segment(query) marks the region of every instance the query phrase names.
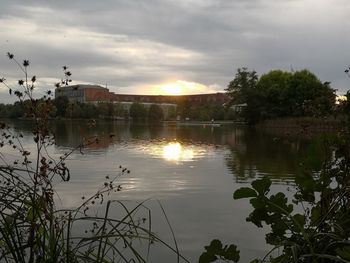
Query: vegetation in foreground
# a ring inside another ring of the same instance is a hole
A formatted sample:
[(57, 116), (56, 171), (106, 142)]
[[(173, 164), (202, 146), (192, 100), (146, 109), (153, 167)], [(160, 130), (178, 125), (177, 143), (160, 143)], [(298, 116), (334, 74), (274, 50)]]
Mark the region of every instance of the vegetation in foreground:
[[(248, 198), (253, 210), (246, 219), (258, 227), (269, 227), (269, 232), (266, 236), (266, 242), (273, 247), (264, 258), (251, 261), (252, 263), (267, 262), (288, 262), (312, 263), (321, 262), (325, 263), (332, 262), (350, 262), (350, 245), (349, 241), (350, 233), (350, 182), (349, 171), (350, 167), (349, 134), (345, 133), (338, 138), (325, 139), (327, 155), (334, 153), (336, 157), (331, 160), (325, 158), (322, 170), (315, 172), (304, 167), (303, 172), (295, 176), (293, 199), (289, 200), (283, 192), (271, 193), (271, 180), (266, 177), (253, 181), (250, 187), (242, 187), (234, 192), (234, 199)], [(236, 246), (232, 245), (224, 247), (219, 240), (213, 240), (210, 245), (205, 247), (205, 252), (201, 255), (199, 263), (213, 262), (219, 259), (234, 262), (239, 262), (239, 252)]]
[[(33, 137), (34, 149), (30, 150), (24, 147), (21, 140), (24, 135), (15, 133), (6, 123), (0, 123), (1, 136), (0, 141), (0, 147), (7, 150), (1, 154), (0, 178), (0, 262), (7, 262), (143, 262), (147, 262), (150, 249), (155, 242), (164, 246), (175, 254), (178, 263), (181, 258), (187, 262), (179, 253), (175, 241), (175, 248), (162, 241), (151, 230), (151, 212), (143, 201), (131, 207), (122, 202), (110, 199), (109, 195), (122, 189), (117, 180), (120, 176), (125, 176), (129, 173), (128, 169), (121, 167), (115, 176), (106, 176), (105, 181), (95, 194), (89, 197), (82, 197), (82, 202), (78, 207), (69, 209), (56, 207), (57, 194), (54, 187), (57, 182), (70, 182), (71, 171), (66, 164), (67, 158), (75, 151), (82, 152), (87, 145), (99, 142), (97, 137), (87, 138), (77, 147), (66, 153), (58, 159), (54, 159), (48, 152), (49, 147), (55, 143), (55, 139), (49, 128), (48, 121), (54, 107), (50, 90), (42, 99), (35, 99), (32, 94), (35, 90), (36, 76), (29, 77), (28, 73), (29, 61), (25, 60), (21, 64), (15, 59), (13, 54), (8, 53), (9, 59), (15, 62), (23, 73), (23, 79), (18, 80), (18, 88), (10, 87), (3, 77), (0, 82), (8, 88), (10, 93), (15, 95), (19, 101), (19, 105), (25, 104), (25, 114), (33, 120)], [(70, 82), (70, 72), (64, 67), (65, 79), (58, 85), (64, 85)], [(111, 210), (119, 207), (118, 219), (111, 216)], [(93, 127), (94, 121), (89, 123)], [(5, 152), (11, 153), (8, 157)]]
[[(265, 242), (273, 247), (262, 259), (254, 259), (250, 263), (261, 263), (265, 262), (278, 263), (323, 263), (350, 262), (350, 145), (350, 133), (349, 126), (336, 136), (324, 138), (324, 150), (325, 156), (322, 167), (318, 172), (301, 163), (301, 170), (295, 177), (293, 188), (293, 197), (289, 198), (282, 192), (272, 193), (271, 188), (272, 182), (267, 176), (252, 182), (250, 187), (243, 187), (235, 191), (233, 195), (233, 199), (249, 199), (252, 210), (246, 220), (261, 228), (268, 228)], [(200, 263), (214, 262), (219, 259), (229, 262), (239, 262), (240, 258), (239, 251), (235, 245), (223, 245), (220, 240), (216, 239), (207, 246), (199, 259)], [(238, 72), (239, 79), (231, 85), (235, 86), (238, 82), (247, 84), (245, 88), (252, 84), (253, 93), (260, 92), (256, 86), (257, 80), (255, 73), (244, 70)], [(328, 85), (319, 83), (316, 79), (310, 76), (323, 92), (324, 97), (318, 98), (322, 101), (333, 101)], [(311, 108), (320, 110), (325, 109), (324, 114), (330, 109), (331, 104), (316, 104), (311, 100), (307, 108), (301, 107), (299, 113)], [(266, 103), (265, 108), (267, 112), (280, 112), (283, 108), (288, 111), (288, 104), (282, 105), (278, 108), (269, 108)], [(273, 72), (271, 76), (285, 79), (293, 76), (279, 72)], [(349, 104), (344, 103), (345, 114)], [(300, 74), (308, 76), (309, 74), (305, 71)], [(252, 90), (248, 88), (248, 98)], [(268, 81), (269, 75), (262, 81)], [(249, 85), (244, 80), (250, 80)]]

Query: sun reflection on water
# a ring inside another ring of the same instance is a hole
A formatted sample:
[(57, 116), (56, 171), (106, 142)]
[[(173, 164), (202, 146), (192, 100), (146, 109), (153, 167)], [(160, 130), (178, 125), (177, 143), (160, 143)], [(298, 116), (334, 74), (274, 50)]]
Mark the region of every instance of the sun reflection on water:
[(194, 153), (193, 149), (186, 149), (178, 142), (172, 142), (163, 146), (162, 156), (165, 160), (172, 161), (191, 161), (194, 157)]

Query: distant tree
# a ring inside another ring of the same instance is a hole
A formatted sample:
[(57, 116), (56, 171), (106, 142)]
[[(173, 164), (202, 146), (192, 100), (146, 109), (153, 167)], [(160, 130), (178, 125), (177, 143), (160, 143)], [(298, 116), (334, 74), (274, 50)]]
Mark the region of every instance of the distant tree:
[(216, 105), (212, 106), (212, 108), (211, 119), (218, 120), (224, 120), (225, 118), (225, 108), (221, 105)]
[(98, 115), (103, 116), (108, 116), (108, 112), (109, 110), (107, 104), (108, 103), (101, 102), (99, 103), (98, 103), (97, 107), (98, 111)]
[(130, 117), (134, 120), (142, 120), (146, 119), (147, 115), (147, 110), (145, 106), (139, 103), (133, 103), (130, 108)]
[(26, 110), (25, 112), (25, 107), (24, 102), (20, 101), (16, 101), (10, 108), (9, 117), (12, 118), (19, 118), (24, 117)]
[(11, 105), (7, 104), (2, 104), (1, 102), (0, 107), (0, 118), (7, 118), (9, 117), (9, 113)]
[(316, 76), (316, 75), (307, 70), (302, 70), (294, 73), (291, 79), (288, 96), (290, 100), (290, 106), (293, 110), (292, 115), (297, 116), (303, 116), (307, 115), (312, 116), (323, 116), (331, 114), (335, 104), (335, 90), (331, 88), (328, 82), (322, 83)]
[(259, 80), (257, 85), (260, 93), (263, 97), (264, 105), (264, 110), (268, 118), (290, 116), (323, 116), (331, 114), (335, 103), (335, 91), (330, 87), (328, 82), (322, 83), (314, 74), (307, 70), (298, 71), (294, 73), (281, 71), (282, 70), (274, 70), (262, 76)]
[(67, 97), (65, 96), (60, 96), (56, 98), (55, 97), (54, 104), (57, 110), (56, 113), (57, 116), (65, 116), (66, 114), (67, 109), (69, 104), (69, 101)]
[(109, 117), (113, 117), (115, 114), (115, 108), (113, 103), (109, 102), (108, 104), (107, 102), (107, 106), (108, 112), (107, 113)]
[(98, 108), (95, 104), (89, 103), (84, 103), (80, 105), (80, 106), (82, 110), (82, 118), (97, 118), (99, 114)]
[(226, 89), (227, 93), (231, 98), (231, 103), (246, 103), (249, 96), (252, 91), (252, 90), (256, 89), (256, 87), (258, 80), (258, 76), (256, 72), (254, 71), (250, 71), (245, 67), (241, 68), (238, 68), (237, 72), (235, 75), (234, 79), (229, 83), (227, 88)]
[(322, 83), (314, 74), (307, 70), (303, 70), (293, 73), (279, 70), (275, 70), (263, 75), (259, 79), (254, 71), (250, 72), (245, 68), (238, 69), (235, 79), (231, 81), (226, 90), (232, 99), (231, 104), (246, 103), (247, 105), (243, 111), (243, 115), (248, 123), (254, 124), (264, 119), (272, 118), (293, 116), (297, 117), (304, 116), (311, 116), (318, 117), (332, 114), (335, 106), (335, 91), (330, 86), (328, 82)]
[(170, 120), (175, 120), (177, 117), (177, 108), (173, 107), (172, 107), (168, 109), (167, 119)]
[(122, 104), (118, 103), (117, 103), (113, 106), (115, 106), (115, 115), (119, 117), (123, 117), (125, 118), (128, 114), (127, 110), (124, 108)]
[(81, 105), (83, 104), (78, 103), (74, 103), (73, 105), (72, 103), (71, 113), (70, 117), (73, 118), (83, 118), (83, 110)]
[(292, 107), (290, 106), (292, 98), (290, 98), (289, 92), (290, 86), (290, 82), (293, 75), (292, 73), (279, 70), (273, 70), (268, 73), (261, 76), (257, 84), (258, 91), (260, 96), (259, 98), (262, 103), (261, 110), (264, 118), (270, 118), (284, 116), (288, 115), (292, 115)]
[(160, 121), (164, 119), (164, 115), (163, 110), (160, 106), (156, 104), (153, 104), (149, 107), (148, 112), (148, 120), (151, 121)]
[(260, 121), (263, 103), (261, 94), (257, 88), (258, 78), (256, 71), (250, 71), (244, 67), (238, 69), (236, 74), (233, 80), (229, 84), (226, 90), (231, 99), (230, 105), (235, 104), (247, 104), (242, 113), (243, 116), (249, 124), (254, 124)]

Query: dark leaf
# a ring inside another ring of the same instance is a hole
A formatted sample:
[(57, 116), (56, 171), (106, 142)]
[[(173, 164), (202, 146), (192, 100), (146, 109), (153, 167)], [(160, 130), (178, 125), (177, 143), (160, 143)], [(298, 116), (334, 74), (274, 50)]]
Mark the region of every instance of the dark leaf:
[(224, 259), (229, 260), (231, 260), (235, 262), (238, 262), (240, 258), (239, 251), (238, 249), (237, 251), (237, 246), (236, 246), (232, 244), (226, 249), (225, 250), (223, 255)]
[(256, 191), (253, 189), (247, 187), (243, 187), (239, 189), (234, 192), (233, 197), (235, 199), (248, 198), (252, 197), (256, 197), (257, 195)]
[(206, 252), (202, 253), (202, 254), (199, 259), (199, 263), (208, 263), (213, 262), (217, 260), (217, 257), (214, 255), (210, 253)]
[(217, 254), (215, 253), (220, 253), (222, 249), (222, 244), (220, 240), (219, 240), (216, 239), (211, 241), (210, 245), (205, 247), (208, 252), (214, 253)]
[(270, 212), (274, 212), (281, 213), (287, 215), (293, 211), (293, 205), (287, 203), (288, 201), (284, 193), (283, 193), (280, 192), (275, 195), (272, 195), (270, 199), (270, 202), (268, 206), (268, 211)]
[(252, 182), (252, 186), (260, 195), (264, 195), (269, 192), (269, 189), (271, 185), (271, 180), (269, 178), (265, 177), (264, 178), (256, 180)]

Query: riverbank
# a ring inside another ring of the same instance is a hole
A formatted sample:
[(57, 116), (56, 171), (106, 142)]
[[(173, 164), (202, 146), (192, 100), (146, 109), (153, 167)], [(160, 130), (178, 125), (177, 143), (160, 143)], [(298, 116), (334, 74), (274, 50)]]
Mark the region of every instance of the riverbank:
[(297, 118), (283, 118), (266, 120), (261, 123), (257, 124), (256, 127), (261, 128), (275, 128), (296, 129), (309, 130), (332, 131), (339, 130), (343, 128), (345, 124), (345, 118), (343, 117), (336, 118), (332, 117), (323, 118), (303, 117)]
[(316, 138), (323, 134), (333, 134), (343, 130), (346, 124), (344, 117), (338, 118), (333, 118), (333, 117), (321, 119), (308, 117), (302, 117), (300, 118), (285, 118), (279, 119), (267, 120), (259, 124), (255, 125), (255, 129), (259, 130), (265, 133), (278, 138), (291, 139), (295, 140), (300, 139), (304, 139), (308, 140), (312, 138)]

